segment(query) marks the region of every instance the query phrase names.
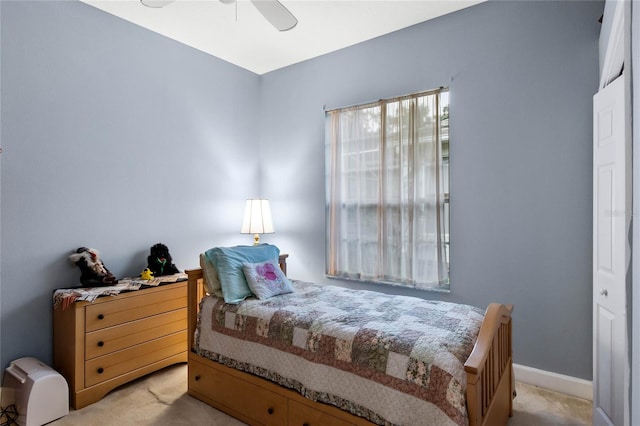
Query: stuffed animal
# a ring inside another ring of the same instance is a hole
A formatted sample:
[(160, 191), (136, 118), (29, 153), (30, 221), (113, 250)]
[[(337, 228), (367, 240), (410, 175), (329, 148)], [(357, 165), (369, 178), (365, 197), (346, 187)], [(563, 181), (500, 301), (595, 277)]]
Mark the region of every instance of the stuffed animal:
[(142, 272), (140, 276), (141, 279), (144, 280), (149, 280), (153, 279), (153, 274), (149, 268), (145, 268)]
[(150, 254), (148, 257), (148, 267), (155, 277), (166, 275), (172, 275), (180, 272), (173, 262), (167, 246), (161, 243), (153, 245), (150, 249)]
[(105, 266), (100, 258), (100, 254), (97, 250), (85, 247), (79, 247), (75, 253), (70, 255), (69, 259), (79, 267), (81, 271), (80, 281), (83, 287), (91, 287), (110, 286), (118, 283), (118, 281)]

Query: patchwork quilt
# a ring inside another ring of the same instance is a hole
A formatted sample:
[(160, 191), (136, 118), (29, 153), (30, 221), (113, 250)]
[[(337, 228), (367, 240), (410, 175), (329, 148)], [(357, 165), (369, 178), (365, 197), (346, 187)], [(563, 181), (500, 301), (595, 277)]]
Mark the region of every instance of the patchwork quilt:
[(239, 305), (225, 304), (223, 299), (212, 297), (203, 299), (195, 346), (198, 354), (235, 368), (255, 374), (296, 390), (308, 398), (331, 404), (379, 424), (468, 424), (465, 400), (466, 376), (463, 366), (474, 346), (483, 318), (483, 311), (472, 306), (330, 286), (325, 286), (293, 280), (294, 292), (264, 300), (249, 298)]

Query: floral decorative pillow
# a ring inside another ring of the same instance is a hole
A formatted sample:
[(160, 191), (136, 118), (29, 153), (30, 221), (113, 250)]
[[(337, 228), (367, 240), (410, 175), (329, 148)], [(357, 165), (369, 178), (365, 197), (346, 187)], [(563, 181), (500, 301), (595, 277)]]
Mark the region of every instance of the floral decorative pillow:
[(290, 282), (284, 274), (277, 263), (273, 259), (268, 261), (257, 263), (243, 263), (243, 269), (249, 287), (254, 295), (261, 299), (267, 299), (277, 295), (294, 292), (294, 290)]

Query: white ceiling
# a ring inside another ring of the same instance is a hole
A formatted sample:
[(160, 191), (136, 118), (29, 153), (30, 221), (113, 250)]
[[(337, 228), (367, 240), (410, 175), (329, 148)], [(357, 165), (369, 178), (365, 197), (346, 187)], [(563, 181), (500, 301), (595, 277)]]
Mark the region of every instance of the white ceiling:
[(95, 7), (256, 73), (261, 74), (330, 52), (476, 4), (483, 0), (280, 0), (295, 15), (299, 22), (291, 31), (279, 32), (269, 24), (248, 0), (238, 0), (236, 4), (225, 4), (217, 0), (178, 0), (160, 9), (144, 7), (138, 0), (80, 0)]

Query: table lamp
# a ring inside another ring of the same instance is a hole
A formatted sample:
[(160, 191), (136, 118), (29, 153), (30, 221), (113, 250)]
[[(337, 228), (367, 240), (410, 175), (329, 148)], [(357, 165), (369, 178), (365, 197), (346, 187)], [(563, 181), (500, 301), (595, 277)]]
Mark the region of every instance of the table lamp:
[(269, 202), (267, 199), (247, 199), (246, 202), (244, 218), (241, 230), (241, 233), (246, 234), (254, 234), (254, 245), (259, 245), (259, 234), (274, 233), (274, 230)]

